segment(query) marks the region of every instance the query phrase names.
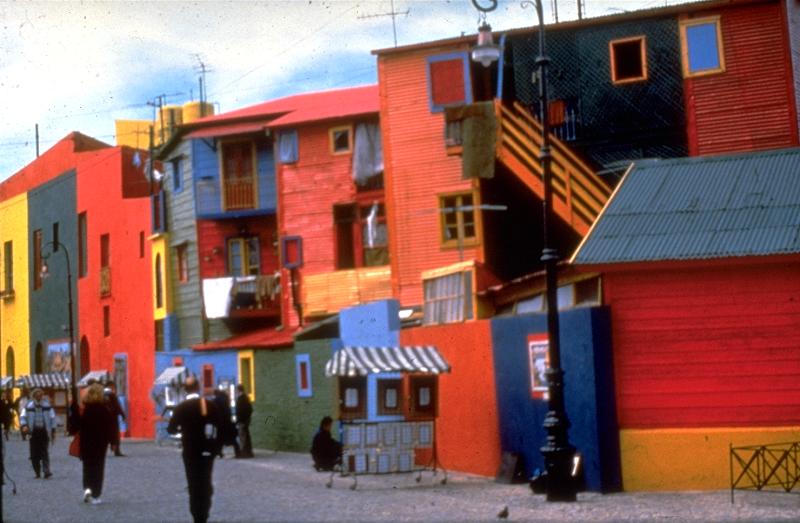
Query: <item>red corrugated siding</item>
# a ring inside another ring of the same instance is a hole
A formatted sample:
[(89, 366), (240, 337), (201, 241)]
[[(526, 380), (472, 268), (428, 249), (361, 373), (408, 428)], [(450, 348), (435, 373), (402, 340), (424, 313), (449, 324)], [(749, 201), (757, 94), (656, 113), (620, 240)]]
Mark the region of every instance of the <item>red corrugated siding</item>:
[[(438, 195), (446, 192), (470, 190), (472, 182), (461, 179), (461, 157), (447, 156), (444, 144), (444, 118), (442, 113), (430, 113), (426, 79), (426, 57), (447, 52), (455, 52), (460, 49), (449, 48), (444, 49), (431, 49), (409, 54), (379, 56), (379, 79), (381, 103), (381, 122), (384, 144), (388, 223), (392, 254), (393, 292), (403, 305), (421, 304), (423, 300), (421, 276), (422, 271), (459, 262), (459, 253), (455, 249), (443, 250), (440, 245)], [(464, 248), (464, 259), (478, 258), (478, 248)]]
[(685, 79), (689, 105), (687, 118), (690, 154), (699, 155), (777, 148), (797, 145), (798, 141), (792, 82), (791, 66), (785, 22), (780, 2), (728, 9), (718, 12), (697, 13), (697, 17), (720, 14), (726, 72), (705, 77)]
[[(303, 240), (303, 267), (299, 270), (300, 276), (335, 271), (335, 245), (333, 215), (333, 204), (338, 203), (352, 202), (357, 194), (352, 178), (352, 154), (332, 155), (330, 151), (329, 128), (352, 123), (346, 120), (305, 126), (298, 128), (298, 163), (278, 165), (279, 225), (281, 236), (301, 236)], [(282, 294), (285, 321), (295, 326), (298, 322), (287, 291)], [(283, 281), (287, 283), (284, 288), (288, 289), (288, 271), (284, 271)]]
[(643, 271), (634, 273), (606, 273), (603, 278), (606, 301), (611, 307), (619, 420), (622, 428), (704, 427), (725, 426), (770, 426), (800, 423), (800, 267), (795, 263), (707, 267), (690, 270)]

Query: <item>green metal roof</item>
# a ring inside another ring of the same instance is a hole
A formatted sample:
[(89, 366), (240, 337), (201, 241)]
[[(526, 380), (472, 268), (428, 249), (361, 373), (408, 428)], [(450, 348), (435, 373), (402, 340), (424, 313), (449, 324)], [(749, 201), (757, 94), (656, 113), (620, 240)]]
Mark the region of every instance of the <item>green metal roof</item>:
[(669, 160), (650, 160), (636, 161), (588, 235), (573, 257), (572, 262), (579, 265), (668, 260), (685, 260), (800, 253), (800, 147), (766, 152)]

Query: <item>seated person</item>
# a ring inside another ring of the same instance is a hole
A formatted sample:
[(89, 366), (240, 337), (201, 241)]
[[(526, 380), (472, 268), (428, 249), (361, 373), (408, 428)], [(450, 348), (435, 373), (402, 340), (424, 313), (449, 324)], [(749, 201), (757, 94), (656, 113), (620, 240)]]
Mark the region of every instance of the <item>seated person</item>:
[(317, 471), (329, 471), (333, 470), (334, 466), (341, 463), (342, 451), (342, 444), (334, 439), (331, 434), (331, 430), (333, 419), (329, 416), (325, 416), (320, 423), (319, 429), (313, 439), (311, 454), (314, 462), (314, 466)]

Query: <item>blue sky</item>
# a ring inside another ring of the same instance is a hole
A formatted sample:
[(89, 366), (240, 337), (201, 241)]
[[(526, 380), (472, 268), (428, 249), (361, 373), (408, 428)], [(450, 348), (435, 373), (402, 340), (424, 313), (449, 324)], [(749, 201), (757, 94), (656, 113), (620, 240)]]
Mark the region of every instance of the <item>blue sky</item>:
[[(223, 112), (294, 93), (373, 83), (377, 78), (373, 50), (394, 46), (392, 16), (381, 16), (394, 10), (398, 46), (476, 33), (479, 17), (469, 0), (293, 0), (248, 2), (220, 1), (0, 2), (0, 118), (0, 180), (5, 179), (35, 159), (35, 124), (39, 125), (40, 153), (74, 130), (114, 144), (114, 119), (153, 119), (153, 107), (147, 103), (164, 94), (168, 103), (180, 104), (199, 97), (199, 63), (205, 64), (207, 98)], [(534, 9), (523, 9), (518, 1), (500, 0), (498, 8), (487, 16), (495, 31), (536, 24)], [(585, 0), (586, 16), (596, 16), (679, 3), (674, 0)], [(558, 4), (559, 21), (577, 18), (577, 0), (563, 1)], [(554, 21), (550, 0), (545, 0), (545, 17), (548, 24)]]

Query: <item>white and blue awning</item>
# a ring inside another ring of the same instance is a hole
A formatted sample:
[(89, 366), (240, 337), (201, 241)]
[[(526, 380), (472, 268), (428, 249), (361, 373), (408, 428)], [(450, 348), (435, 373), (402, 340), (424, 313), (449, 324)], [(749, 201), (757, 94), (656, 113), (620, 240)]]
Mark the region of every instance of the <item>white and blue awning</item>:
[(0, 378), (0, 389), (8, 389), (13, 387), (14, 378), (10, 376), (4, 376)]
[(106, 370), (93, 370), (88, 373), (81, 378), (77, 384), (78, 387), (84, 387), (88, 386), (92, 382), (97, 382), (101, 384), (106, 384), (112, 381), (110, 373)]
[(405, 372), (431, 374), (438, 374), (450, 371), (450, 367), (435, 347), (429, 346), (405, 346), (401, 347), (393, 346), (385, 347), (347, 346), (336, 351), (331, 359), (327, 362), (325, 370), (327, 376), (365, 376), (372, 373), (391, 372)]
[(21, 388), (33, 389), (37, 388), (46, 389), (50, 389), (67, 390), (70, 385), (70, 374), (65, 372), (53, 372), (49, 373), (24, 375), (18, 378), (15, 383), (16, 387)]
[(155, 385), (169, 385), (173, 386), (181, 384), (188, 375), (186, 366), (171, 366), (164, 369), (154, 382)]

